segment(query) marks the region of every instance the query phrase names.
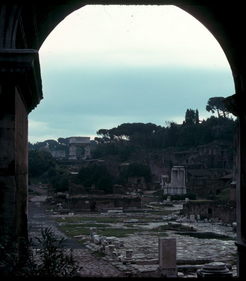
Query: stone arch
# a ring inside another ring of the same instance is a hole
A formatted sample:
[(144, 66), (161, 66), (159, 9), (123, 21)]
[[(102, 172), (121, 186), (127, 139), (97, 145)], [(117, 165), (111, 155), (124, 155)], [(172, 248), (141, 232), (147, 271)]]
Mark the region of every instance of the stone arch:
[[(208, 5), (196, 2), (199, 1), (183, 0), (153, 0), (155, 1), (145, 0), (142, 1), (132, 0), (125, 1), (121, 0), (101, 0), (96, 1), (90, 0), (86, 4), (102, 4), (145, 5), (175, 5), (188, 13), (195, 18), (205, 26), (219, 43), (225, 54), (232, 70), (236, 88), (237, 90), (237, 62), (238, 64), (236, 48), (237, 44), (233, 44), (235, 37), (234, 33), (236, 28), (232, 28), (238, 24), (233, 24), (233, 26), (227, 25), (225, 30), (224, 22), (228, 24), (228, 19), (233, 11), (226, 9), (223, 5), (213, 4)], [(81, 8), (86, 5), (80, 0), (69, 0), (71, 1), (66, 1), (61, 5), (57, 4), (56, 1), (44, 7), (43, 3), (32, 4), (24, 5), (21, 10), (21, 14), (16, 37), (16, 44), (18, 48), (26, 48), (39, 50), (45, 40), (53, 29), (67, 16), (76, 10)], [(30, 17), (30, 12), (36, 16)], [(21, 35), (25, 29), (25, 36)], [(220, 13), (222, 9), (224, 13)]]
[[(52, 1), (48, 4), (40, 0), (27, 3), (25, 0), (14, 3), (10, 2), (0, 4), (0, 133), (0, 181), (5, 201), (0, 207), (3, 211), (0, 215), (0, 226), (8, 225), (10, 231), (20, 238), (26, 235), (26, 227), (27, 171), (27, 115), (39, 102), (42, 97), (42, 90), (38, 55), (38, 51), (48, 34), (69, 14), (85, 5), (83, 0), (74, 0)], [(246, 202), (246, 134), (244, 130), (246, 126), (246, 113), (243, 100), (246, 90), (246, 58), (245, 54), (246, 44), (243, 34), (245, 33), (245, 15), (244, 2), (240, 1), (235, 4), (229, 3), (217, 4), (199, 0), (88, 0), (85, 4), (155, 4), (159, 5), (170, 4), (177, 6), (190, 14), (200, 21), (213, 35), (222, 47), (230, 65), (234, 80), (236, 93), (227, 99), (227, 104), (231, 111), (239, 117), (239, 124), (237, 164), (238, 171), (237, 182), (237, 240), (239, 263), (239, 277), (246, 275), (246, 221), (244, 217)], [(6, 156), (6, 151), (12, 152)]]
[(18, 27), (21, 10), (19, 6), (17, 5), (5, 4), (0, 7), (0, 48), (15, 48), (16, 46), (17, 29)]

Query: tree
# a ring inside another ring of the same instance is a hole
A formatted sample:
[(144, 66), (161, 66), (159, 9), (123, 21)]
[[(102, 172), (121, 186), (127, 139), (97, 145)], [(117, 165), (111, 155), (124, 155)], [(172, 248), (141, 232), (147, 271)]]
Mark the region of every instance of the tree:
[(200, 120), (199, 119), (199, 113), (198, 109), (196, 109), (195, 118), (195, 124), (199, 124)]
[[(111, 193), (112, 191), (113, 182), (113, 178), (110, 174), (106, 166), (99, 164), (93, 164), (86, 167), (82, 167), (79, 172), (78, 176), (79, 182), (85, 186), (85, 187), (90, 188), (93, 184), (97, 188), (102, 190), (106, 193)], [(90, 189), (87, 190), (90, 191)]]
[(69, 139), (68, 138), (64, 138), (60, 137), (59, 139), (58, 137), (58, 143), (64, 145), (68, 145), (69, 143)]
[(146, 182), (150, 182), (151, 180), (151, 171), (149, 167), (149, 166), (146, 165), (141, 163), (132, 163), (128, 166), (127, 166), (125, 170), (123, 170), (120, 177), (125, 181), (130, 177), (144, 177), (144, 178)]
[[(97, 133), (97, 134), (102, 136), (102, 142), (106, 143), (109, 142), (111, 143), (128, 142), (136, 143), (141, 142), (145, 144), (149, 144), (150, 139), (161, 127), (151, 123), (124, 123), (116, 127), (108, 130), (106, 129), (100, 129)], [(99, 141), (98, 138), (97, 141)]]
[(68, 173), (58, 174), (58, 173), (50, 179), (52, 185), (56, 193), (57, 192), (64, 192), (69, 190), (69, 177)]
[(228, 117), (229, 113), (229, 111), (227, 110), (224, 102), (225, 98), (223, 97), (210, 97), (208, 101), (206, 106), (206, 110), (209, 112), (211, 111), (213, 113), (217, 112), (218, 117), (221, 117), (221, 111), (223, 116), (224, 117)]
[(56, 165), (56, 163), (54, 159), (50, 153), (46, 151), (37, 151), (31, 150), (33, 151), (29, 151), (29, 173), (30, 177), (39, 177), (50, 169), (55, 167)]
[(197, 109), (195, 110), (191, 109), (187, 109), (185, 115), (185, 120), (184, 124), (189, 125), (199, 124), (199, 113)]

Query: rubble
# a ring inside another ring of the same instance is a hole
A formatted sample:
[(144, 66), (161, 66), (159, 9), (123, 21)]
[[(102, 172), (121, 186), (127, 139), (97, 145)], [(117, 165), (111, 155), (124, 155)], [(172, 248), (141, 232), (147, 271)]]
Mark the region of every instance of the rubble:
[[(158, 240), (163, 234), (168, 238), (176, 239), (176, 252), (177, 276), (185, 278), (188, 277), (197, 277), (197, 270), (202, 268), (205, 264), (213, 262), (221, 262), (232, 265), (233, 276), (236, 276), (236, 249), (235, 240), (236, 234), (232, 225), (214, 221), (202, 220), (197, 216), (191, 216), (187, 217), (179, 215), (174, 204), (172, 213), (166, 215), (162, 214), (155, 214), (152, 209), (149, 213), (146, 209), (145, 212), (139, 211), (119, 213), (97, 213), (96, 216), (104, 219), (111, 218), (115, 218), (116, 222), (109, 223), (108, 229), (117, 225), (117, 228), (121, 229), (129, 227), (133, 227), (140, 230), (125, 237), (108, 236), (100, 234), (100, 223), (96, 223), (95, 214), (90, 213), (71, 215), (56, 215), (51, 218), (58, 217), (62, 219), (62, 224), (66, 223), (66, 219), (70, 217), (74, 218), (81, 217), (81, 220), (78, 219), (78, 225), (82, 225), (88, 223), (96, 225), (89, 228), (90, 232), (89, 235), (77, 235), (72, 238), (83, 241), (85, 248), (76, 251), (84, 251), (88, 254), (97, 254), (98, 262), (96, 262), (94, 258), (87, 258), (94, 261), (95, 272), (99, 272), (96, 267), (99, 261), (99, 263), (105, 264), (105, 268), (99, 266), (102, 270), (106, 271), (110, 268), (109, 272), (114, 276), (161, 277), (161, 272), (159, 268)], [(216, 239), (203, 239), (182, 234), (181, 229), (185, 232), (192, 231), (199, 233), (209, 232), (228, 236), (230, 240)], [(93, 273), (93, 264), (90, 264), (90, 276), (107, 276), (112, 277), (107, 273)], [(84, 258), (77, 257), (85, 267), (89, 266), (81, 259), (85, 258), (81, 252), (80, 254)], [(165, 232), (160, 231), (164, 225)], [(88, 274), (81, 273), (82, 277)], [(32, 222), (34, 224), (39, 221), (36, 220)], [(163, 207), (164, 209), (171, 207)], [(33, 201), (32, 204), (37, 204)]]

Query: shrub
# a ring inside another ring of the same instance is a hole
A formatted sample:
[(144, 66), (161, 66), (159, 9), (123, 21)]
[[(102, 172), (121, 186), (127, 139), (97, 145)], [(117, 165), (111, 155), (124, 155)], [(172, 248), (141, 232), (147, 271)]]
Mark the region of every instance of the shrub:
[[(34, 239), (38, 242), (34, 244), (34, 240), (29, 240), (26, 244), (26, 252), (27, 254), (24, 260), (19, 259), (16, 248), (12, 242), (7, 238), (1, 239), (0, 246), (0, 274), (6, 276), (25, 276), (32, 277), (30, 276), (49, 277), (70, 277), (75, 276), (78, 270), (80, 269), (73, 257), (72, 250), (68, 250), (64, 249), (64, 238), (59, 238), (52, 232), (51, 228), (46, 228), (41, 231), (41, 238), (37, 237)], [(31, 249), (35, 247), (36, 249)]]

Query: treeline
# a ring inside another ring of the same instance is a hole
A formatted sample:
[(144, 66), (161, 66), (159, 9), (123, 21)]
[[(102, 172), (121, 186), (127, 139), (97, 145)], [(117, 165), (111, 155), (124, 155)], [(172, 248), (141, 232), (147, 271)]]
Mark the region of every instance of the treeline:
[[(200, 121), (198, 110), (186, 109), (184, 120), (182, 124), (178, 124), (174, 122), (168, 122), (166, 126), (162, 126), (151, 123), (124, 123), (116, 127), (109, 129), (100, 129), (97, 133), (91, 152), (95, 161), (82, 163), (78, 175), (74, 176), (64, 167), (61, 166), (50, 154), (49, 150), (58, 150), (67, 149), (67, 139), (59, 138), (58, 141), (50, 140), (34, 144), (29, 146), (29, 180), (52, 184), (55, 191), (67, 191), (72, 184), (82, 186), (85, 192), (90, 192), (92, 186), (106, 193), (111, 193), (115, 184), (125, 185), (128, 177), (144, 177), (146, 182), (151, 182), (151, 173), (148, 161), (144, 161), (142, 156), (146, 156), (149, 152), (173, 148), (176, 150), (183, 150), (217, 141), (228, 144), (232, 146), (236, 127), (237, 121), (229, 117), (229, 114), (221, 103), (224, 98), (211, 98), (208, 102), (206, 109), (213, 113), (217, 113), (217, 117), (213, 116), (205, 120)], [(122, 167), (121, 162), (128, 162), (128, 166)], [(41, 149), (46, 145), (48, 149)], [(101, 163), (98, 159), (104, 160)]]
[(29, 150), (29, 184), (39, 182), (46, 184), (51, 184), (56, 191), (64, 191), (68, 190), (70, 173), (65, 168), (61, 167), (48, 151), (38, 150)]
[(127, 182), (129, 177), (143, 177), (146, 183), (151, 182), (151, 172), (150, 167), (146, 165), (141, 163), (132, 163), (124, 167), (118, 168), (118, 172), (114, 173), (106, 164), (102, 163), (101, 164), (97, 163), (92, 163), (85, 167), (81, 167), (79, 173), (74, 182), (78, 184), (83, 184), (85, 191), (89, 193), (94, 192), (91, 188), (93, 185), (97, 190), (101, 190), (105, 193), (113, 193), (113, 185), (125, 185)]
[(56, 192), (65, 192), (69, 191), (70, 187), (74, 185), (79, 186), (81, 193), (93, 193), (92, 185), (96, 190), (100, 190), (104, 193), (112, 193), (114, 184), (122, 185), (126, 184), (129, 177), (143, 177), (147, 183), (151, 181), (151, 172), (150, 167), (142, 163), (132, 163), (126, 166), (120, 167), (122, 168), (117, 167), (118, 172), (114, 173), (108, 166), (106, 163), (90, 162), (86, 163), (80, 167), (78, 174), (73, 175), (65, 168), (59, 165), (59, 164), (48, 151), (31, 150), (29, 153), (29, 183), (39, 182), (52, 185), (52, 189)]
[(217, 117), (212, 116), (206, 120), (199, 121), (199, 114), (197, 110), (187, 109), (184, 122), (181, 125), (174, 122), (169, 122), (168, 126), (159, 126), (152, 123), (125, 123), (111, 129), (100, 129), (97, 133), (99, 137), (95, 138), (98, 144), (94, 153), (94, 157), (101, 157), (106, 154), (113, 154), (126, 155), (140, 148), (149, 149), (164, 149), (170, 147), (174, 147), (178, 149), (187, 149), (196, 146), (205, 144), (216, 141), (221, 141), (229, 143), (233, 143), (233, 136), (236, 125), (236, 121), (231, 118), (221, 116)]

